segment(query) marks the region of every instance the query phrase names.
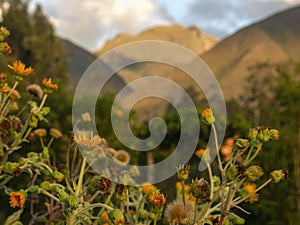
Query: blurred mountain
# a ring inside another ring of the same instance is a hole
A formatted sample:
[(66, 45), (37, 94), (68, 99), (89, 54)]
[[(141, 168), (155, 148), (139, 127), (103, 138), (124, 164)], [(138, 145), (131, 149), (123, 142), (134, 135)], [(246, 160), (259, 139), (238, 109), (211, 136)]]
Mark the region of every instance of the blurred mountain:
[[(66, 54), (68, 70), (71, 78), (70, 81), (70, 85), (75, 88), (76, 88), (77, 85), (82, 76), (88, 68), (97, 58), (95, 55), (82, 48), (68, 40), (64, 39), (61, 39), (61, 43), (65, 54)], [(126, 85), (124, 81), (118, 74), (114, 74), (108, 81), (103, 90), (103, 92), (117, 93), (122, 88)]]
[[(204, 33), (198, 27), (192, 27), (186, 28), (179, 25), (167, 26), (159, 26), (148, 29), (136, 35), (120, 34), (115, 38), (106, 42), (100, 50), (96, 51), (95, 55), (98, 56), (122, 44), (144, 40), (160, 40), (173, 42), (189, 49), (201, 57), (206, 63), (216, 76), (226, 99), (239, 99), (247, 90), (247, 78), (250, 74), (249, 68), (257, 66), (258, 64), (267, 63), (272, 64), (293, 61), (300, 61), (300, 7), (296, 7), (276, 14), (261, 21), (244, 28), (232, 35), (220, 41), (215, 38)], [(186, 90), (194, 100), (199, 100), (199, 96), (203, 96), (200, 88), (196, 84), (190, 76), (181, 70), (167, 64), (151, 62), (145, 62), (141, 63), (136, 63), (119, 70), (115, 80), (112, 83), (113, 89), (118, 90), (125, 85), (139, 78), (150, 76), (157, 76), (166, 78), (173, 81)], [(93, 54), (89, 53), (67, 41), (64, 41), (64, 46), (69, 56), (69, 69), (77, 81), (84, 71), (95, 58)], [(166, 101), (154, 97), (144, 99), (135, 104), (134, 108), (143, 121), (156, 115), (162, 115), (172, 108)], [(141, 88), (146, 93), (153, 88), (153, 85), (161, 85), (161, 89), (169, 93), (178, 101), (182, 101), (182, 96), (163, 84), (150, 84)], [(122, 53), (114, 56), (114, 60), (127, 60), (131, 57), (138, 59), (142, 53), (138, 51)], [(194, 61), (191, 59), (184, 59), (182, 63), (192, 66)], [(154, 49), (147, 49), (147, 51), (158, 54), (164, 54)], [(130, 96), (134, 99), (136, 96)]]
[(120, 45), (132, 42), (140, 41), (145, 40), (156, 40), (167, 41), (175, 43), (187, 48), (191, 50), (197, 54), (201, 54), (206, 51), (212, 48), (218, 41), (218, 39), (212, 36), (206, 34), (201, 30), (197, 27), (194, 26), (190, 27), (185, 27), (178, 25), (171, 25), (169, 26), (156, 26), (143, 31), (137, 35), (121, 34), (117, 35), (114, 39), (108, 40), (100, 50), (96, 51), (95, 54), (99, 56), (107, 51), (116, 47)]
[(291, 61), (300, 61), (300, 7), (296, 7), (274, 15), (260, 22), (251, 25), (241, 30), (218, 43), (216, 46), (209, 51), (203, 54), (202, 57), (212, 70), (216, 76), (223, 90), (226, 99), (239, 98), (245, 93), (247, 85), (247, 77), (250, 73), (248, 68), (264, 63), (283, 63)]

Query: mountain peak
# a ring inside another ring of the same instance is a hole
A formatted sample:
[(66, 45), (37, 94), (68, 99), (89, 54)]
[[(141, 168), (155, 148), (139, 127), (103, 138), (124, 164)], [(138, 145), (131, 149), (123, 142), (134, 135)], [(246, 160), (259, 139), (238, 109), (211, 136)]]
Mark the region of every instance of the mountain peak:
[(114, 39), (108, 40), (100, 50), (96, 51), (96, 55), (100, 55), (111, 49), (120, 45), (132, 42), (144, 40), (159, 40), (173, 42), (187, 48), (191, 50), (197, 54), (201, 54), (210, 49), (218, 42), (218, 39), (212, 36), (206, 34), (199, 28), (195, 26), (188, 27), (184, 27), (175, 23), (174, 25), (161, 25), (149, 28), (143, 31), (136, 35), (132, 35), (121, 33), (123, 34), (118, 34)]

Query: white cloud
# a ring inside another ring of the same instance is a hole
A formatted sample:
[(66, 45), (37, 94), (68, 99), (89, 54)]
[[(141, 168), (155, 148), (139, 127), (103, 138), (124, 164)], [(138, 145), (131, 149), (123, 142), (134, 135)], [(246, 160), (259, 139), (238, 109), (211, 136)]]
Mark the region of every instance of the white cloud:
[(38, 2), (42, 4), (45, 11), (55, 26), (58, 34), (64, 37), (67, 37), (91, 50), (96, 50), (106, 39), (111, 38), (115, 35), (120, 32), (135, 33), (153, 25), (170, 23), (171, 19), (163, 8), (153, 0), (69, 0), (36, 0), (33, 2)]
[(185, 24), (196, 24), (207, 32), (214, 35), (219, 37), (223, 37), (247, 25), (263, 18), (269, 16), (274, 13), (288, 8), (300, 3), (300, 0), (231, 0), (227, 0), (223, 1), (215, 0), (194, 0), (194, 2), (190, 5), (189, 9), (186, 13), (185, 18), (186, 16)]

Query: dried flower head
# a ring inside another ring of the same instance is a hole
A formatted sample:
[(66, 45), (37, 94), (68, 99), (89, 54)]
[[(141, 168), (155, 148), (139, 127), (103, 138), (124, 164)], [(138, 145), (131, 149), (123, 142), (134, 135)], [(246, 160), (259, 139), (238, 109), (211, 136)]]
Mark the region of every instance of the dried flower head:
[(52, 128), (50, 130), (50, 134), (52, 137), (57, 139), (61, 137), (62, 135), (62, 134), (58, 129)]
[(11, 65), (8, 64), (8, 67), (12, 70), (13, 70), (15, 74), (16, 74), (20, 81), (21, 79), (22, 81), (22, 77), (25, 77), (33, 73), (34, 70), (30, 67), (26, 68), (24, 64), (19, 60), (16, 61)]
[(102, 138), (101, 138), (97, 135), (93, 135), (93, 133), (89, 133), (85, 131), (77, 131), (74, 135), (74, 141), (79, 145), (82, 147), (90, 148), (92, 147), (96, 147), (101, 144), (102, 144), (103, 140)]
[(11, 192), (10, 195), (10, 206), (13, 208), (17, 207), (22, 208), (25, 203), (26, 199), (25, 193), (21, 192)]
[(43, 91), (41, 87), (39, 85), (35, 84), (30, 84), (32, 85), (28, 85), (26, 88), (26, 91), (30, 93), (32, 95), (39, 98), (40, 100), (43, 96)]
[(157, 190), (153, 191), (152, 191), (149, 196), (149, 201), (153, 206), (162, 207), (166, 202), (166, 200), (164, 194), (161, 193)]
[(203, 178), (199, 179), (196, 179), (192, 181), (191, 190), (191, 192), (195, 198), (197, 198), (207, 202), (210, 201), (210, 186), (207, 181)]
[(185, 206), (181, 200), (176, 200), (169, 204), (168, 204), (165, 212), (165, 216), (170, 224), (183, 224), (185, 220), (192, 218), (193, 218), (194, 212), (192, 203), (188, 202), (187, 201)]
[(45, 129), (41, 128), (37, 129), (34, 131), (34, 133), (36, 136), (41, 138), (46, 136), (47, 132)]
[(8, 92), (10, 93), (9, 97), (13, 100), (22, 98), (21, 97), (21, 96), (17, 90), (13, 89), (12, 89), (8, 87)]
[(124, 150), (119, 150), (115, 152), (114, 157), (115, 158), (119, 161), (118, 162), (122, 163), (124, 165), (128, 165), (130, 161), (130, 157), (128, 153), (129, 152), (127, 152)]

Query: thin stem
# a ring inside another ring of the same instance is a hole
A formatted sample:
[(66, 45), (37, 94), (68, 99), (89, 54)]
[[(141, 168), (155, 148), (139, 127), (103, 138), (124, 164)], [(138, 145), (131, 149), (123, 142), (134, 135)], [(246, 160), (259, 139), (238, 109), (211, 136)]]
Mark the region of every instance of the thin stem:
[(211, 201), (213, 197), (214, 187), (214, 183), (213, 176), (210, 164), (209, 162), (206, 162), (208, 170), (209, 177), (210, 181), (210, 199)]
[(82, 186), (84, 174), (86, 164), (86, 160), (87, 159), (83, 158), (83, 161), (82, 161), (80, 173), (77, 186), (76, 189), (75, 195), (78, 197), (81, 189), (82, 189)]
[(184, 206), (186, 205), (185, 196), (185, 186), (184, 181), (181, 181), (182, 191), (182, 199)]
[(197, 207), (198, 203), (198, 199), (197, 197), (195, 201), (194, 214), (194, 220), (193, 224), (197, 223), (196, 222), (197, 216)]
[(258, 188), (253, 192), (248, 194), (248, 195), (243, 198), (239, 200), (235, 199), (237, 200), (233, 200), (232, 208), (233, 207), (234, 207), (238, 205), (250, 197), (251, 195), (256, 193), (262, 189), (266, 186), (271, 182), (272, 182), (272, 179), (271, 178), (269, 179)]
[(40, 189), (40, 193), (41, 193), (45, 195), (58, 202), (61, 202), (59, 199), (50, 193), (44, 190), (45, 189)]
[(48, 96), (48, 94), (45, 94), (43, 97), (43, 98), (39, 107), (38, 110), (39, 111), (42, 109), (45, 103)]
[(0, 111), (2, 111), (3, 107), (5, 104), (7, 100), (12, 93), (16, 88), (19, 82), (20, 81), (16, 81), (14, 84), (14, 86), (10, 89), (9, 93), (5, 96), (2, 102), (0, 107)]

